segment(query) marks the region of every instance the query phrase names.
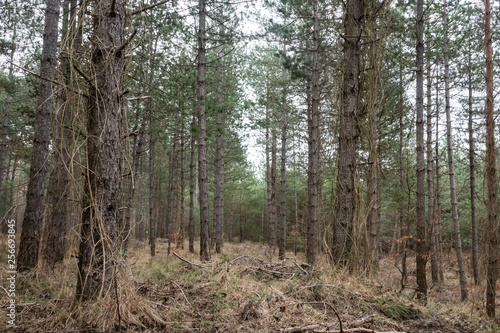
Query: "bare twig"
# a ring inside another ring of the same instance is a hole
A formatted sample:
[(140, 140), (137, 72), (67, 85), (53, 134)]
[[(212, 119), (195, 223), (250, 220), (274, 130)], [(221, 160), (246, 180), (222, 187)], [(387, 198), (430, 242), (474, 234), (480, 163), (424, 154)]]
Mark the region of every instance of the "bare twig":
[(200, 264), (199, 264), (192, 262), (176, 253), (177, 252), (173, 252), (174, 255), (181, 260), (191, 265), (203, 268), (208, 268), (208, 266)]
[(143, 12), (156, 7), (165, 3), (171, 0), (164, 0), (146, 7), (141, 9), (139, 9), (135, 11), (130, 14), (131, 16), (142, 13)]
[(178, 284), (173, 281), (172, 281), (175, 286), (180, 290), (186, 301), (190, 306), (191, 304), (185, 294), (183, 290)]

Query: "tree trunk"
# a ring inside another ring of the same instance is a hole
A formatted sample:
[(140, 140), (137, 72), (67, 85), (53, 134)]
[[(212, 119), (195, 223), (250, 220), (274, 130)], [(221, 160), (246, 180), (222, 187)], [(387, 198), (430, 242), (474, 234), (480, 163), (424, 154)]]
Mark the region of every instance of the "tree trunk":
[(491, 318), (495, 318), (496, 287), (496, 283), (498, 275), (498, 235), (497, 212), (497, 193), (496, 172), (495, 140), (494, 133), (495, 126), (493, 117), (494, 109), (493, 80), (493, 68), (491, 22), (491, 15), (490, 0), (485, 0), (485, 18), (486, 72), (486, 106), (485, 110), (486, 124), (486, 166), (488, 197), (487, 205), (488, 217), (488, 243), (487, 276), (486, 307), (487, 315)]
[(428, 200), (427, 205), (428, 209), (427, 224), (428, 235), (427, 240), (430, 245), (430, 250), (429, 254), (431, 262), (431, 274), (433, 283), (439, 283), (436, 243), (436, 228), (434, 216), (434, 208), (435, 204), (434, 199), (433, 158), (432, 135), (432, 89), (431, 66), (430, 58), (428, 56), (427, 63), (427, 103), (426, 107), (427, 115), (427, 121), (426, 125), (427, 129), (427, 140), (426, 144), (427, 152), (427, 196)]
[(53, 106), (52, 80), (54, 79), (57, 56), (58, 31), (60, 0), (47, 0), (45, 12), (45, 26), (44, 30), (40, 72), (40, 78), (38, 89), (38, 98), (34, 129), (33, 150), (31, 161), (28, 187), (26, 197), (26, 205), (22, 228), (18, 259), (18, 271), (25, 271), (34, 268), (37, 264), (41, 230), (43, 222), (43, 210), (45, 206), (45, 188), (50, 141), (51, 117)]
[(207, 167), (206, 128), (206, 117), (205, 113), (206, 107), (206, 41), (206, 5), (205, 0), (199, 0), (199, 19), (198, 42), (198, 133), (198, 170), (199, 192), (200, 218), (200, 256), (202, 261), (209, 261), (211, 257), (210, 253), (209, 216), (208, 182)]
[(176, 129), (174, 129), (175, 132), (173, 137), (172, 156), (171, 164), (170, 169), (170, 181), (168, 209), (167, 229), (167, 233), (168, 245), (167, 254), (170, 255), (172, 242), (175, 238), (175, 227), (177, 223), (178, 197), (178, 178), (177, 174), (178, 164), (178, 151), (177, 146), (178, 138), (178, 134)]
[(233, 178), (232, 183), (231, 201), (230, 203), (231, 207), (230, 210), (230, 214), (228, 224), (228, 240), (231, 244), (233, 242), (233, 238), (234, 214), (234, 206), (235, 186), (235, 182)]
[(475, 145), (473, 131), (473, 108), (472, 104), (473, 100), (472, 87), (472, 65), (471, 58), (472, 48), (469, 44), (468, 65), (468, 123), (469, 145), (469, 156), (470, 178), (470, 197), (471, 217), (472, 259), (472, 263), (474, 283), (479, 286), (480, 282), (479, 269), (479, 244), (477, 220), (476, 205), (476, 201), (475, 158)]
[[(436, 178), (435, 197), (436, 207), (434, 212), (437, 225), (437, 239), (436, 237), (437, 245), (437, 251), (439, 252), (438, 261), (438, 273), (440, 282), (444, 282), (444, 269), (442, 257), (443, 251), (442, 232), (443, 228), (441, 216), (441, 207), (440, 184), (440, 175), (439, 152), (439, 97), (440, 93), (439, 90), (439, 80), (436, 80), (436, 125), (435, 148), (435, 153), (436, 155), (435, 160)], [(437, 67), (437, 76), (439, 76), (439, 70)]]
[(297, 252), (298, 250), (297, 246), (298, 238), (298, 205), (297, 184), (296, 160), (295, 145), (295, 128), (293, 128), (292, 140), (293, 158), (293, 164), (294, 186), (294, 233), (293, 231), (294, 237), (294, 255), (297, 256)]
[(342, 264), (347, 264), (348, 256), (351, 250), (355, 213), (355, 185), (356, 163), (356, 148), (358, 136), (358, 106), (360, 63), (360, 48), (359, 41), (361, 34), (361, 25), (363, 10), (363, 0), (347, 0), (345, 19), (344, 60), (345, 66), (343, 76), (343, 110), (340, 117), (339, 159), (335, 214), (336, 222), (335, 226), (336, 238), (335, 255)]
[(423, 299), (427, 299), (426, 258), (427, 247), (426, 240), (426, 227), (425, 204), (425, 175), (424, 152), (424, 130), (423, 107), (423, 57), (424, 53), (423, 34), (424, 21), (423, 4), (423, 0), (417, 0), (417, 11), (416, 30), (417, 34), (416, 53), (416, 76), (417, 80), (416, 93), (416, 130), (417, 140), (416, 144), (417, 156), (417, 185), (416, 226), (416, 267), (417, 289), (417, 298)]
[(179, 229), (179, 234), (177, 238), (177, 243), (176, 247), (179, 248), (184, 249), (184, 236), (185, 222), (184, 224), (185, 216), (185, 172), (184, 168), (185, 164), (184, 162), (185, 158), (185, 143), (184, 141), (185, 137), (184, 122), (181, 129), (180, 148), (180, 164), (181, 162), (180, 169), (180, 206)]
[[(399, 78), (399, 87), (400, 91), (399, 100), (399, 104), (401, 108), (399, 116), (399, 140), (398, 163), (398, 167), (399, 189), (402, 197), (404, 191), (404, 181), (403, 162), (404, 126), (403, 121), (404, 107), (404, 102), (403, 98), (404, 90), (402, 77), (403, 67), (404, 66), (400, 65)], [(406, 235), (406, 226), (404, 218), (404, 208), (402, 201), (399, 210), (399, 215), (400, 237), (402, 238), (401, 253), (403, 254), (401, 257), (401, 264), (402, 280), (405, 282), (407, 279), (406, 250), (406, 239), (404, 238)]]
[[(52, 155), (52, 166), (49, 177), (49, 181), (47, 193), (47, 218), (44, 226), (42, 243), (41, 248), (41, 259), (44, 265), (49, 269), (53, 269), (55, 264), (64, 260), (68, 214), (68, 199), (71, 189), (71, 183), (70, 168), (71, 159), (69, 152), (71, 145), (71, 133), (65, 126), (71, 123), (73, 116), (73, 110), (74, 106), (70, 104), (70, 99), (71, 92), (67, 89), (61, 89), (58, 95), (57, 102), (58, 106), (53, 118), (53, 143), (54, 149)], [(69, 30), (69, 21), (74, 19), (74, 15), (69, 19), (69, 1), (65, 0), (63, 4), (63, 24), (62, 31), (64, 48), (61, 53), (61, 79), (65, 84), (70, 85), (70, 65), (69, 52), (72, 52), (67, 45), (71, 45)], [(76, 8), (71, 8), (71, 12), (75, 14)]]
[(219, 109), (217, 115), (216, 151), (215, 164), (214, 191), (214, 218), (215, 228), (214, 232), (215, 244), (215, 249), (216, 253), (221, 253), (222, 243), (223, 245), (224, 221), (224, 139), (223, 137), (224, 121), (222, 98), (222, 91), (220, 91), (219, 98)]
[(319, 108), (320, 98), (319, 85), (318, 54), (319, 50), (318, 21), (318, 1), (314, 0), (313, 5), (313, 34), (312, 75), (310, 84), (311, 88), (310, 99), (310, 116), (308, 122), (309, 137), (308, 140), (308, 155), (309, 159), (308, 164), (308, 211), (307, 234), (307, 243), (306, 256), (308, 264), (315, 266), (317, 261), (318, 249), (318, 244), (319, 204), (318, 200), (319, 188), (319, 139), (320, 141), (319, 128), (320, 117)]
[(444, 38), (444, 51), (445, 73), (445, 90), (447, 129), (447, 145), (449, 170), (450, 190), (452, 209), (452, 215), (455, 239), (455, 246), (457, 257), (457, 263), (459, 275), (461, 294), (461, 300), (464, 301), (468, 298), (467, 283), (464, 265), (461, 241), (460, 226), (458, 212), (458, 205), (456, 192), (455, 175), (453, 157), (453, 153), (451, 133), (450, 97), (449, 76), (449, 61), (448, 38), (448, 23), (447, 0), (443, 0), (443, 7), (444, 11), (443, 16), (445, 37)]
[[(6, 181), (9, 176), (9, 167), (5, 168), (5, 159), (7, 152), (7, 141), (9, 125), (9, 120), (11, 101), (11, 94), (8, 89), (5, 104), (5, 110), (2, 127), (0, 153), (0, 199), (4, 196), (3, 185), (4, 174), (6, 174)], [(10, 60), (8, 77), (8, 81), (11, 83), (13, 79), (13, 63), (16, 49), (15, 45), (17, 37), (17, 22), (11, 18), (16, 16), (17, 12), (17, 2), (12, 2), (12, 9), (8, 11), (7, 22), (14, 22), (10, 47), (11, 47), (9, 56)], [(7, 220), (1, 220), (2, 228), (2, 233), (7, 234), (8, 230), (7, 224)], [(0, 214), (3, 216), (3, 210)]]
[(280, 201), (280, 225), (278, 241), (279, 253), (279, 259), (284, 261), (286, 250), (286, 236), (287, 232), (286, 227), (287, 222), (286, 219), (286, 145), (287, 125), (288, 127), (287, 120), (286, 89), (285, 87), (283, 92), (282, 109), (282, 122), (281, 145), (281, 178)]
[(196, 140), (193, 131), (195, 127), (196, 123), (196, 116), (194, 111), (193, 113), (191, 126), (191, 130), (190, 155), (190, 170), (189, 191), (189, 195), (190, 199), (189, 204), (189, 211), (188, 230), (189, 252), (194, 254), (195, 223), (194, 218), (194, 199), (196, 189), (195, 176), (195, 166), (196, 162), (195, 157), (195, 146)]
[(122, 145), (121, 130), (125, 68), (126, 62), (125, 51), (126, 43), (125, 39), (126, 9), (125, 2), (116, 2), (112, 0), (101, 0), (95, 4), (94, 11), (93, 34), (91, 38), (92, 48), (93, 83), (90, 87), (89, 94), (87, 133), (87, 169), (85, 173), (85, 192), (82, 219), (81, 241), (79, 252), (77, 296), (80, 301), (92, 300), (103, 295), (112, 283), (116, 283), (116, 257), (119, 251), (118, 218), (121, 178), (121, 155)]
[[(273, 123), (271, 131), (271, 168), (270, 172), (271, 178), (271, 204), (270, 227), (270, 238), (271, 250), (274, 255), (277, 243), (276, 235), (277, 217), (278, 214), (277, 209), (277, 198), (276, 200), (277, 188), (276, 180), (277, 174), (277, 131), (275, 126)], [(274, 115), (271, 114), (272, 122), (274, 122)]]
[(148, 200), (149, 208), (149, 232), (150, 254), (153, 258), (156, 253), (156, 229), (154, 211), (154, 155), (154, 135), (153, 127), (154, 129), (153, 120), (153, 102), (150, 98), (148, 102), (149, 116), (149, 196)]

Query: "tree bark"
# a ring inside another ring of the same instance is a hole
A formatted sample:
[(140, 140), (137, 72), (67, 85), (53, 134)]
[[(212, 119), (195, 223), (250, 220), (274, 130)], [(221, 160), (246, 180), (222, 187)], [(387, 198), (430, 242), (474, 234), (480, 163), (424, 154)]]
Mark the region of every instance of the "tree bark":
[(18, 271), (32, 270), (38, 263), (38, 257), (40, 237), (43, 221), (43, 210), (45, 206), (45, 188), (49, 151), (51, 127), (51, 115), (53, 107), (53, 95), (51, 82), (54, 78), (57, 58), (58, 27), (59, 19), (60, 0), (46, 0), (45, 22), (41, 60), (40, 75), (38, 90), (38, 98), (34, 129), (33, 150), (31, 161), (28, 187), (26, 197), (26, 205), (22, 228), (18, 259)]
[(219, 109), (217, 113), (217, 122), (216, 145), (215, 170), (214, 185), (214, 218), (215, 228), (214, 232), (215, 244), (215, 249), (216, 253), (221, 253), (223, 241), (224, 225), (224, 182), (224, 140), (223, 136), (224, 124), (224, 119), (222, 99), (222, 91), (219, 91)]
[(190, 170), (189, 191), (189, 195), (190, 199), (189, 204), (189, 209), (188, 232), (189, 252), (194, 254), (195, 223), (194, 218), (194, 204), (196, 187), (195, 178), (196, 177), (195, 172), (196, 161), (195, 158), (195, 151), (196, 139), (194, 135), (193, 130), (196, 124), (196, 116), (194, 111), (191, 124), (191, 131), (190, 154)]
[(423, 57), (424, 53), (423, 32), (424, 23), (423, 0), (417, 0), (416, 27), (417, 40), (416, 47), (416, 76), (417, 80), (416, 93), (416, 130), (417, 140), (416, 144), (417, 158), (417, 182), (416, 229), (416, 267), (417, 289), (417, 298), (423, 299), (427, 299), (426, 258), (427, 247), (426, 240), (426, 227), (425, 204), (425, 175), (424, 152), (424, 130), (423, 107)]
[(170, 181), (168, 209), (167, 230), (168, 247), (167, 251), (167, 255), (170, 255), (171, 250), (172, 242), (175, 238), (175, 233), (177, 221), (178, 201), (178, 178), (177, 174), (178, 164), (178, 151), (177, 146), (178, 138), (178, 134), (176, 129), (174, 129), (173, 141), (172, 150), (172, 157), (170, 169)]
[(282, 121), (281, 144), (281, 178), (280, 201), (280, 225), (278, 241), (279, 253), (279, 259), (284, 261), (286, 250), (286, 236), (287, 232), (286, 223), (287, 225), (286, 216), (286, 152), (286, 145), (287, 125), (288, 127), (287, 121), (286, 88), (283, 89), (282, 112)]
[(153, 101), (150, 99), (148, 103), (149, 109), (149, 196), (148, 200), (149, 210), (149, 233), (150, 253), (151, 257), (154, 257), (156, 253), (156, 229), (154, 211), (154, 155), (154, 140), (153, 133), (154, 135), (153, 114)]
[(122, 143), (121, 130), (125, 68), (126, 63), (125, 48), (126, 3), (112, 0), (102, 0), (95, 3), (94, 11), (93, 32), (91, 39), (92, 51), (93, 83), (89, 89), (87, 133), (87, 169), (85, 173), (85, 192), (82, 219), (81, 241), (79, 251), (77, 297), (81, 301), (93, 300), (103, 295), (115, 281), (116, 263), (119, 247), (118, 218), (121, 183), (121, 157)]
[(472, 72), (472, 63), (471, 59), (472, 47), (473, 46), (469, 45), (468, 62), (468, 123), (469, 145), (470, 192), (471, 222), (471, 233), (472, 243), (471, 247), (472, 257), (472, 263), (474, 283), (476, 285), (480, 285), (479, 264), (479, 244), (476, 207), (476, 181), (475, 176), (476, 172), (475, 161), (475, 142), (473, 132), (473, 111)]
[(430, 59), (428, 56), (427, 63), (427, 103), (426, 107), (427, 115), (427, 121), (426, 125), (427, 129), (427, 140), (426, 144), (427, 152), (427, 196), (428, 200), (427, 205), (428, 212), (427, 219), (427, 225), (428, 235), (427, 240), (430, 245), (430, 250), (429, 255), (431, 262), (431, 274), (433, 283), (439, 283), (437, 255), (438, 255), (436, 248), (436, 226), (434, 216), (434, 208), (435, 204), (434, 191), (433, 153), (432, 140), (432, 88), (431, 65)]
[(185, 137), (184, 122), (181, 129), (180, 148), (180, 206), (179, 229), (179, 234), (177, 238), (177, 243), (176, 247), (179, 248), (184, 249), (184, 239), (185, 221), (184, 223), (185, 217), (185, 160)]
[(339, 157), (335, 214), (336, 222), (335, 226), (336, 236), (335, 255), (342, 264), (347, 264), (348, 256), (351, 250), (356, 206), (355, 199), (356, 151), (358, 136), (358, 109), (360, 62), (359, 40), (361, 35), (361, 29), (363, 9), (363, 0), (347, 0), (345, 19), (344, 58), (345, 67), (343, 75), (343, 109), (340, 116)]
[[(49, 177), (49, 181), (47, 193), (47, 218), (44, 225), (43, 235), (41, 249), (41, 259), (44, 265), (49, 269), (53, 269), (55, 264), (62, 261), (65, 253), (66, 233), (68, 217), (68, 211), (71, 179), (70, 175), (71, 165), (71, 159), (69, 152), (71, 145), (71, 134), (66, 125), (70, 124), (73, 117), (73, 110), (74, 106), (70, 104), (71, 92), (67, 89), (61, 89), (58, 95), (57, 102), (58, 106), (54, 113), (53, 120), (53, 143), (54, 149), (52, 155), (52, 165)], [(61, 50), (61, 63), (60, 67), (62, 81), (67, 85), (71, 85), (70, 61), (69, 57), (71, 41), (69, 39), (69, 21), (74, 19), (74, 15), (76, 8), (69, 9), (69, 1), (65, 0), (63, 6), (63, 23), (62, 30), (63, 40), (62, 42), (64, 49)], [(68, 17), (70, 12), (73, 13), (71, 18)]]
[(206, 135), (206, 117), (205, 113), (206, 107), (206, 20), (206, 5), (205, 0), (199, 0), (199, 17), (198, 40), (198, 125), (199, 129), (198, 146), (198, 170), (199, 192), (200, 218), (200, 256), (202, 261), (209, 261), (211, 257), (210, 253), (209, 216), (209, 208), (208, 187)]
[(486, 65), (486, 106), (485, 110), (486, 124), (486, 168), (488, 196), (487, 206), (488, 218), (488, 238), (487, 276), (486, 309), (487, 315), (491, 318), (495, 318), (496, 284), (498, 273), (498, 233), (497, 210), (497, 193), (496, 170), (495, 139), (494, 134), (495, 124), (493, 115), (494, 109), (493, 80), (493, 67), (491, 21), (491, 15), (490, 0), (485, 0), (485, 43)]
[(461, 300), (464, 301), (468, 298), (467, 282), (464, 265), (460, 229), (460, 225), (458, 213), (458, 205), (456, 191), (455, 172), (453, 158), (453, 151), (451, 133), (450, 97), (449, 76), (449, 61), (448, 38), (448, 23), (447, 0), (443, 0), (443, 19), (445, 36), (444, 37), (444, 52), (445, 74), (445, 94), (446, 108), (447, 130), (447, 146), (449, 171), (450, 193), (452, 208), (452, 215), (455, 240), (455, 248), (457, 256), (457, 264), (458, 268), (461, 293)]

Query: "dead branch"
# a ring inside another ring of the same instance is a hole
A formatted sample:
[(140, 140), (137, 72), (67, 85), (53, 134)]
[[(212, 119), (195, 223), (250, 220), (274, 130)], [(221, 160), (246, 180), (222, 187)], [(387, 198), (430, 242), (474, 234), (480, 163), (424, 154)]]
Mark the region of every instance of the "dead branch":
[(349, 324), (349, 327), (353, 328), (358, 327), (365, 324), (372, 322), (375, 315), (374, 314), (358, 319), (355, 320)]
[(199, 264), (192, 262), (176, 253), (177, 252), (173, 252), (174, 255), (181, 260), (191, 265), (202, 268), (208, 268), (208, 266), (200, 264)]
[(329, 326), (328, 324), (312, 324), (310, 325), (281, 329), (280, 332), (287, 333), (298, 332), (311, 331), (315, 333), (405, 333), (407, 332), (387, 331), (376, 331), (372, 329), (362, 328), (356, 328), (340, 330), (336, 330), (323, 329)]
[(142, 13), (143, 12), (156, 7), (165, 3), (171, 0), (164, 0), (157, 3), (151, 5), (147, 7), (140, 9), (139, 9), (135, 11), (130, 14), (131, 16)]

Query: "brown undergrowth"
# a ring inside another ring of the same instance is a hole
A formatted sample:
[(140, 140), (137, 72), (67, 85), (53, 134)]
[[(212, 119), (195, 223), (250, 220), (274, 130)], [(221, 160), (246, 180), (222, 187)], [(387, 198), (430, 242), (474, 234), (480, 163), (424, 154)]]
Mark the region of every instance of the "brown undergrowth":
[[(399, 273), (392, 258), (382, 260), (378, 278), (368, 278), (359, 273), (351, 273), (334, 268), (322, 258), (315, 270), (304, 264), (305, 258), (288, 253), (285, 261), (278, 261), (266, 246), (251, 243), (225, 244), (222, 255), (214, 255), (210, 263), (201, 263), (198, 256), (185, 250), (175, 250), (179, 256), (167, 256), (166, 243), (159, 240), (157, 244), (157, 257), (151, 258), (146, 244), (133, 242), (127, 261), (121, 265), (116, 286), (107, 296), (92, 304), (75, 305), (76, 273), (76, 258), (69, 258), (51, 274), (37, 270), (25, 275), (18, 275), (16, 283), (17, 327), (9, 330), (15, 332), (260, 332), (393, 332), (500, 332), (497, 324), (486, 319), (483, 302), (484, 288), (471, 286), (470, 299), (467, 303), (459, 303), (458, 281), (451, 273), (444, 284), (431, 286), (427, 307), (412, 298), (412, 276), (407, 283), (408, 287), (400, 295)], [(0, 329), (7, 327), (6, 307), (8, 299), (2, 289), (0, 300), (1, 310)], [(0, 274), (3, 287), (6, 278), (5, 268)], [(5, 251), (2, 247), (1, 264), (5, 263)]]

